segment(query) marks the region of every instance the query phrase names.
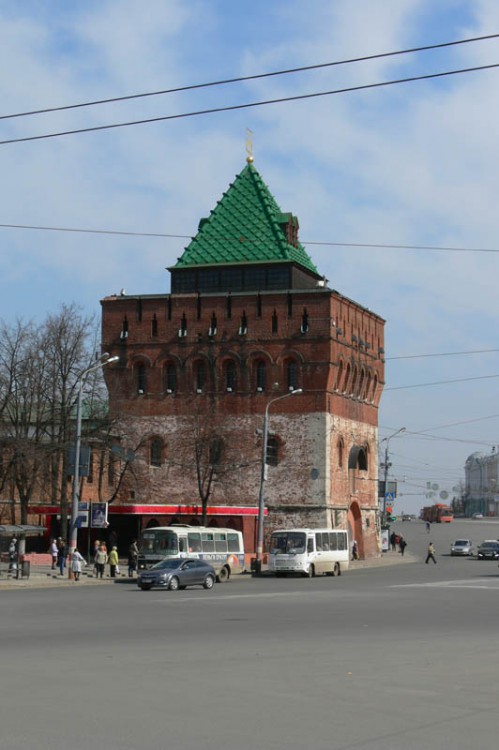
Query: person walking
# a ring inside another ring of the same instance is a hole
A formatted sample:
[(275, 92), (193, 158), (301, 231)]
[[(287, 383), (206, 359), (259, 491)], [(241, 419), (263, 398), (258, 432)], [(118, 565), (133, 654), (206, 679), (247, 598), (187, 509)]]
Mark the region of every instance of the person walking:
[(430, 542), (427, 549), (427, 556), (425, 562), (428, 565), (430, 558), (436, 565), (437, 561), (435, 555), (435, 548), (432, 542)]
[(59, 539), (57, 546), (57, 565), (59, 569), (59, 573), (61, 576), (64, 575), (64, 569), (66, 565), (66, 560), (68, 552), (66, 544), (63, 539)]
[(430, 523), (428, 520), (426, 523), (426, 530), (429, 535), (430, 532)]
[(85, 560), (76, 547), (71, 556), (71, 567), (73, 574), (74, 580), (75, 582), (79, 581), (80, 575), (82, 569), (82, 565), (87, 565)]
[(100, 544), (95, 554), (95, 563), (96, 577), (102, 579), (104, 573), (105, 565), (108, 559), (107, 553), (105, 549), (104, 545)]
[(115, 579), (117, 571), (119, 572), (119, 561), (117, 547), (113, 546), (109, 555), (108, 560), (110, 567), (110, 577)]
[(394, 531), (393, 531), (390, 536), (390, 541), (391, 549), (394, 553), (396, 550), (396, 535)]
[(128, 553), (128, 577), (131, 578), (133, 577), (133, 573), (137, 570), (138, 560), (138, 554), (139, 552), (137, 542), (135, 538), (130, 545)]
[(401, 536), (400, 535), (399, 544), (399, 549), (402, 556), (404, 556), (405, 548), (407, 547), (407, 543), (403, 537)]
[(55, 570), (57, 566), (57, 563), (58, 551), (57, 542), (55, 538), (51, 542), (49, 550), (51, 557), (52, 561), (51, 570)]
[(359, 556), (358, 549), (358, 544), (356, 540), (354, 540), (352, 544), (352, 561), (358, 560)]

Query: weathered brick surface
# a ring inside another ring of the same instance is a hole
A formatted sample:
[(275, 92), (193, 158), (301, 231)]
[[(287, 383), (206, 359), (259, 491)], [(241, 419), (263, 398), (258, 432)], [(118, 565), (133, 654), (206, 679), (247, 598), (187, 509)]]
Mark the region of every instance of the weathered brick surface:
[[(264, 411), (270, 399), (288, 393), (289, 361), (296, 363), (297, 385), (304, 393), (281, 400), (269, 407), (269, 427), (279, 442), (279, 465), (269, 468), (265, 491), (269, 513), (267, 530), (277, 526), (349, 526), (366, 556), (377, 552), (375, 508), (377, 504), (377, 428), (378, 406), (384, 379), (383, 346), (383, 322), (378, 316), (331, 290), (209, 295), (176, 295), (133, 297), (109, 297), (102, 301), (102, 346), (112, 355), (118, 354), (121, 362), (105, 369), (112, 414), (119, 419), (129, 447), (140, 445), (132, 474), (127, 475), (119, 502), (198, 504), (192, 442), (193, 424), (201, 422), (223, 436), (225, 443), (224, 468), (215, 484), (209, 505), (257, 506), (260, 479), (261, 439), (255, 432), (262, 429)], [(160, 438), (164, 444), (161, 468), (149, 466), (149, 448), (152, 437)], [(208, 378), (201, 394), (196, 392), (196, 367), (203, 360)], [(356, 445), (364, 450), (365, 466), (349, 468), (349, 458)], [(264, 392), (257, 392), (257, 362), (266, 362), (266, 386)], [(235, 364), (236, 385), (232, 392), (227, 392), (226, 367), (229, 360)], [(166, 367), (175, 367), (176, 385), (173, 393), (167, 393)], [(138, 392), (139, 366), (145, 379), (144, 394)], [(215, 316), (216, 335), (207, 335)], [(184, 320), (187, 335), (178, 337)], [(240, 331), (243, 320), (247, 325), (247, 332)], [(309, 330), (301, 330), (305, 320)]]

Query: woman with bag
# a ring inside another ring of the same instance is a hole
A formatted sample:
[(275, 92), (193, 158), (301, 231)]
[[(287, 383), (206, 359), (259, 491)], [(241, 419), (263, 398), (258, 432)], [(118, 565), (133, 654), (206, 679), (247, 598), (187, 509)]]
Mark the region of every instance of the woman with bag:
[(73, 575), (75, 582), (79, 581), (80, 575), (82, 568), (82, 564), (87, 565), (85, 560), (76, 547), (71, 556), (71, 567)]

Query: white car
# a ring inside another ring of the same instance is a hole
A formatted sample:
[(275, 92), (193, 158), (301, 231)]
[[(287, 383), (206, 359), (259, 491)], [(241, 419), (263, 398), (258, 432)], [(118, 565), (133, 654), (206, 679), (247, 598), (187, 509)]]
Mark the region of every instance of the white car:
[(483, 517), (484, 517), (482, 513), (475, 513), (472, 515), (472, 519), (483, 519)]
[(451, 545), (450, 552), (451, 556), (469, 556), (473, 554), (472, 545), (471, 540), (467, 539), (458, 539)]

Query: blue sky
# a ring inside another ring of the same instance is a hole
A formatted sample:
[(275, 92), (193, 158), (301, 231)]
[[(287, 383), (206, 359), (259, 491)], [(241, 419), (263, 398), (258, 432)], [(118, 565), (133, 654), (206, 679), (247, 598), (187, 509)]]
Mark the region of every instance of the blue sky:
[[(301, 240), (332, 287), (386, 318), (387, 384), (380, 411), (380, 440), (404, 426), (406, 431), (389, 442), (392, 472), (400, 481), (397, 510), (416, 511), (423, 505), (427, 480), (448, 491), (462, 478), (467, 455), (499, 445), (499, 416), (494, 417), (499, 370), (499, 352), (446, 356), (413, 356), (496, 349), (498, 253), (372, 248), (367, 244), (499, 249), (496, 200), (498, 177), (499, 68), (467, 74), (263, 107), (30, 142), (0, 145), (2, 224), (194, 235), (200, 218), (208, 213), (244, 164), (246, 127), (254, 132), (255, 164), (282, 208), (299, 216)], [(355, 0), (258, 0), (248, 3), (225, 0), (143, 0), (51, 2), (0, 2), (0, 71), (3, 115), (388, 52), (499, 32), (499, 7), (494, 0)], [(160, 293), (169, 291), (169, 267), (188, 244), (181, 239), (114, 236), (0, 228), (0, 317), (9, 322), (19, 317), (38, 319), (74, 301), (86, 311), (100, 313), (99, 299), (124, 288), (130, 293)], [(206, 89), (0, 121), (0, 140), (322, 91), (499, 62), (499, 40), (490, 41)], [(421, 384), (458, 378), (481, 379), (425, 387)]]

